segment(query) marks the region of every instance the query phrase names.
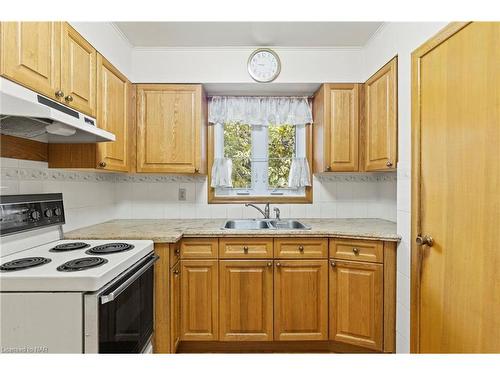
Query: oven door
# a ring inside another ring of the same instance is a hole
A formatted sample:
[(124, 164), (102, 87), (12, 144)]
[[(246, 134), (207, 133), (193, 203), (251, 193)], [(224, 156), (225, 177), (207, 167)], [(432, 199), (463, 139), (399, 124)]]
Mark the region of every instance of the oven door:
[(141, 353), (148, 344), (153, 333), (153, 300), (154, 264), (158, 257), (151, 254), (99, 294), (97, 303), (98, 313), (98, 353)]

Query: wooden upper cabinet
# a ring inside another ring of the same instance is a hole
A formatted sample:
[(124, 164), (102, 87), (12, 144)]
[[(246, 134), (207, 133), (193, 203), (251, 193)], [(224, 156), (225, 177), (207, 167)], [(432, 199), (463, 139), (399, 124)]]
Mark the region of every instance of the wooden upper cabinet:
[(397, 56), (372, 76), (365, 84), (365, 122), (364, 153), (365, 165), (364, 169), (367, 171), (375, 171), (396, 169), (397, 163)]
[(218, 294), (218, 260), (181, 260), (181, 340), (188, 341), (214, 341), (218, 339), (218, 307), (219, 303)]
[(316, 93), (313, 100), (313, 117), (315, 122), (313, 126), (314, 158), (313, 167), (314, 173), (333, 171), (345, 172), (359, 171), (358, 149), (359, 137), (359, 96), (360, 84), (323, 84)]
[(59, 100), (55, 93), (60, 89), (60, 64), (61, 22), (1, 22), (1, 37), (0, 70), (1, 74), (9, 79), (40, 93), (54, 100)]
[(61, 84), (64, 95), (63, 99), (65, 104), (89, 115), (95, 116), (96, 108), (96, 60), (97, 54), (95, 49), (77, 32), (67, 23), (63, 23), (62, 39), (61, 80)]
[(207, 131), (206, 108), (206, 99), (201, 85), (165, 84), (138, 84), (137, 89), (137, 172), (193, 173), (206, 173), (206, 135)]
[(128, 172), (130, 168), (129, 135), (129, 96), (130, 84), (126, 77), (115, 68), (104, 58), (98, 53), (97, 58), (97, 121), (98, 127), (114, 134), (117, 139), (113, 142), (102, 142), (97, 144), (97, 163), (96, 167), (107, 170)]
[(328, 340), (328, 260), (276, 260), (274, 278), (274, 340)]
[(383, 344), (383, 268), (381, 264), (332, 260), (330, 267), (330, 294), (329, 298), (330, 304), (330, 340), (347, 343), (375, 350), (382, 350)]
[(219, 265), (220, 285), (220, 341), (273, 341), (273, 260), (221, 260)]

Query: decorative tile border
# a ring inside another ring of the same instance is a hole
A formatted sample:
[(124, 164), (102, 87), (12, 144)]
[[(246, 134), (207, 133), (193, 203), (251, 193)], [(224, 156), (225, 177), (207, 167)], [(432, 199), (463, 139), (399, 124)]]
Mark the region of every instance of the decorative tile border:
[(337, 173), (333, 174), (331, 173), (319, 174), (315, 176), (318, 181), (323, 182), (366, 182), (389, 181), (397, 181), (397, 172), (385, 172), (383, 173)]

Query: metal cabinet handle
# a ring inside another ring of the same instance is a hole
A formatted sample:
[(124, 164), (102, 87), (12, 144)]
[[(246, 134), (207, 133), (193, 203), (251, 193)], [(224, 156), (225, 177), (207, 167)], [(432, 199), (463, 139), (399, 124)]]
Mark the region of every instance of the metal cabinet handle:
[(353, 248), (352, 250), (355, 255), (358, 255), (359, 253), (359, 249), (357, 248)]
[(276, 267), (280, 267), (281, 266), (280, 262), (277, 262), (276, 265)]
[(416, 242), (418, 246), (422, 246), (427, 245), (425, 246), (432, 247), (433, 245), (433, 238), (430, 236), (422, 235), (418, 235), (416, 238)]
[(179, 275), (179, 270), (175, 270), (173, 271), (174, 275), (177, 275), (175, 276)]
[(243, 249), (245, 253), (248, 252), (249, 249), (248, 246), (244, 246)]
[(299, 245), (298, 249), (299, 249), (300, 252), (303, 252), (304, 250), (304, 246), (303, 245)]
[(387, 161), (386, 166), (389, 167), (389, 168), (393, 166), (393, 163), (391, 161)]
[(331, 263), (330, 263), (332, 267), (336, 267), (336, 262), (335, 261), (331, 261)]
[(179, 256), (180, 254), (180, 249), (178, 248), (176, 248), (175, 251), (174, 250), (176, 256)]
[(268, 262), (267, 265), (269, 267), (273, 266), (272, 265), (272, 262)]
[(58, 90), (55, 92), (55, 96), (59, 98), (65, 97), (64, 96), (64, 92), (62, 90)]
[(123, 283), (121, 284), (115, 289), (108, 294), (100, 297), (101, 304), (105, 304), (114, 300), (130, 285), (136, 280), (152, 266), (159, 258), (159, 256), (155, 255), (149, 261), (134, 274)]
[(327, 166), (326, 169), (327, 172), (330, 172), (331, 170), (331, 166)]
[(73, 100), (73, 97), (71, 95), (67, 95), (65, 98), (65, 101), (70, 102), (74, 101)]
[(106, 162), (102, 161), (100, 163), (99, 161), (98, 167), (101, 168), (105, 168), (107, 164)]
[(199, 169), (197, 168), (195, 168), (194, 171), (195, 173), (199, 173)]

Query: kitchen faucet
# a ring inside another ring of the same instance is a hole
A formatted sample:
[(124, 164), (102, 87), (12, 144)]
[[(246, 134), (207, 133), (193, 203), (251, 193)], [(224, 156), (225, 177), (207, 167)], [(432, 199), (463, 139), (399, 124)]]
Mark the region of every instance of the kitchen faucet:
[(263, 210), (255, 205), (250, 203), (246, 203), (245, 206), (245, 207), (249, 207), (250, 206), (256, 209), (263, 215), (265, 219), (269, 219), (270, 217), (270, 203), (266, 203), (264, 210)]

